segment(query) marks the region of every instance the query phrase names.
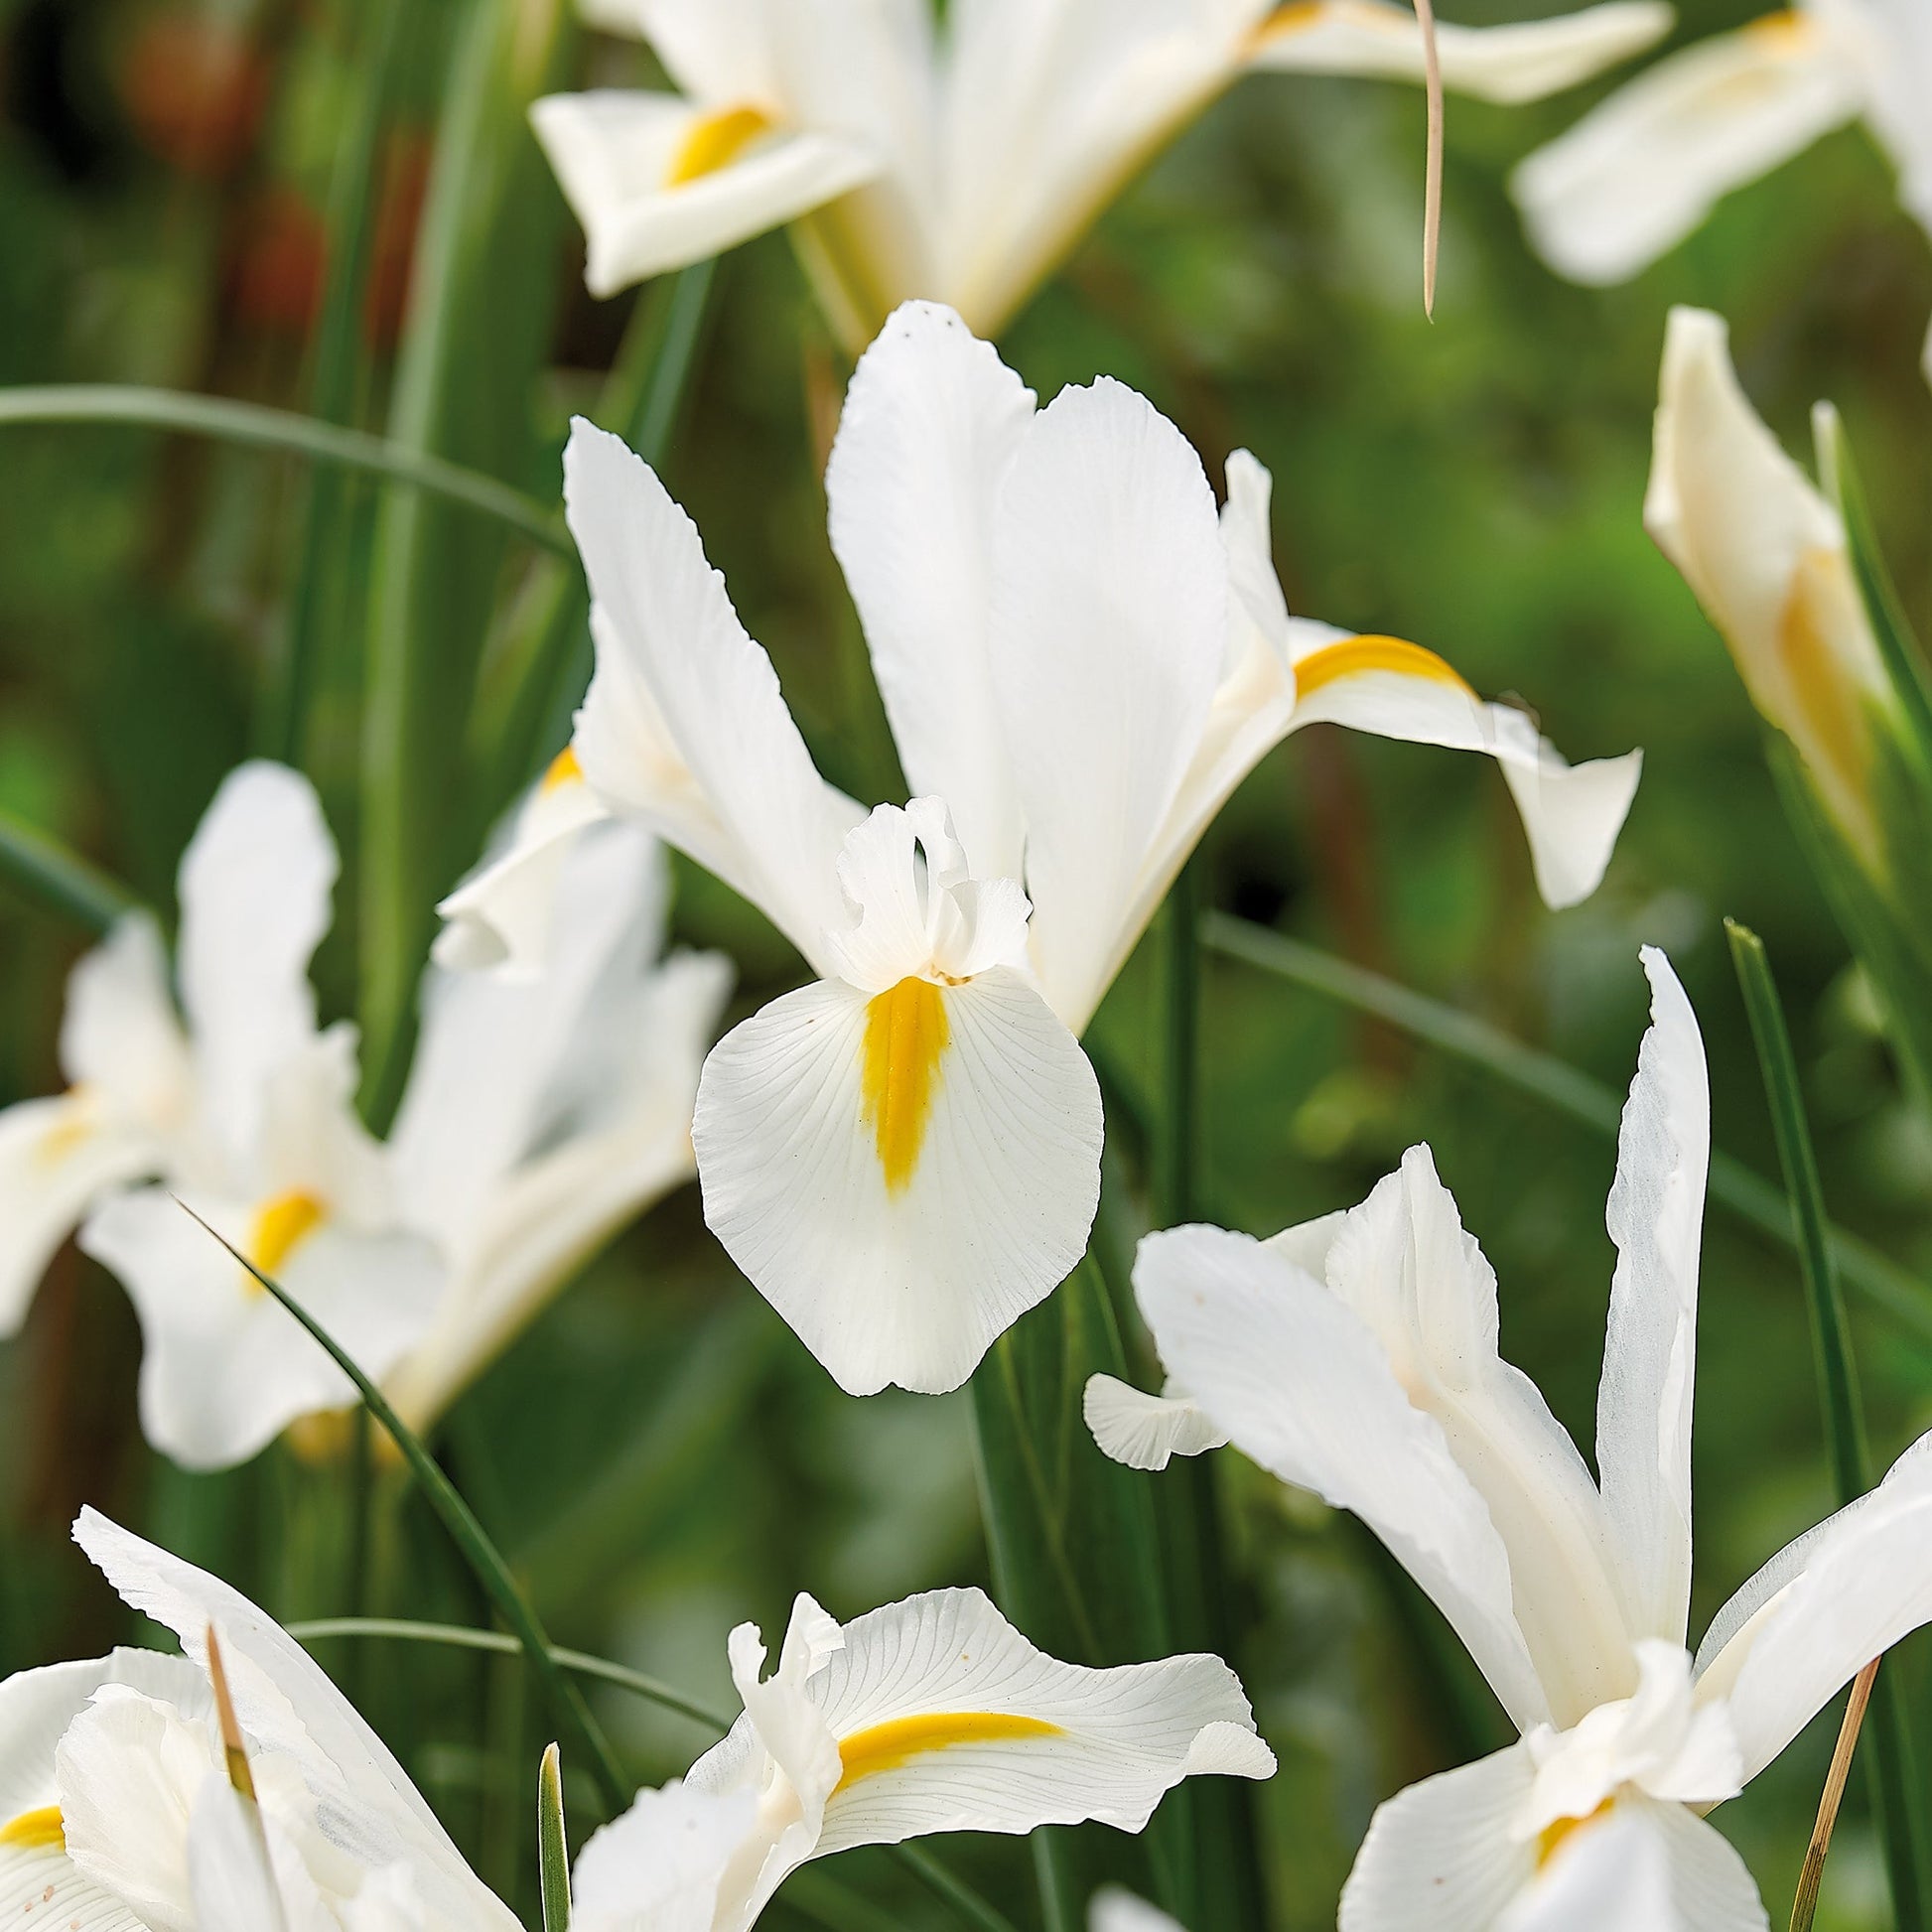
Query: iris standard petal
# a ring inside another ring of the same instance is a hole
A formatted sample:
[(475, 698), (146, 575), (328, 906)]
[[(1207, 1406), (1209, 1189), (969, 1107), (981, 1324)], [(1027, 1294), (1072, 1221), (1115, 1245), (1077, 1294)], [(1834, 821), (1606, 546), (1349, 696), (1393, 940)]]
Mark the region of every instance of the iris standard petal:
[(911, 978), (871, 997), (838, 980), (785, 995), (726, 1036), (705, 1063), (693, 1127), (708, 1222), (738, 1264), (848, 1392), (869, 1395), (890, 1383), (930, 1393), (958, 1387), (996, 1337), (1054, 1288), (1081, 1258), (1097, 1203), (1102, 1118), (1098, 1084), (1077, 1043), (1022, 974), (1000, 967), (957, 986)]

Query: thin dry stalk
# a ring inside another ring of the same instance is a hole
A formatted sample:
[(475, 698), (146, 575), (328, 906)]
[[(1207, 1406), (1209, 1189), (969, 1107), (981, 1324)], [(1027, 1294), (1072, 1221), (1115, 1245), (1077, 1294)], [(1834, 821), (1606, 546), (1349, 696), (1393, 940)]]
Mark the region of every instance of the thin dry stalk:
[(1881, 1659), (1874, 1659), (1862, 1670), (1853, 1685), (1797, 1887), (1790, 1923), (1790, 1932), (1811, 1932), (1817, 1907), (1824, 1866), (1863, 1721)]
[(1443, 196), (1445, 117), (1444, 91), (1433, 0), (1413, 0), (1422, 36), (1424, 51), (1428, 119), (1424, 250), (1424, 296), (1426, 316), (1433, 320), (1440, 247)]

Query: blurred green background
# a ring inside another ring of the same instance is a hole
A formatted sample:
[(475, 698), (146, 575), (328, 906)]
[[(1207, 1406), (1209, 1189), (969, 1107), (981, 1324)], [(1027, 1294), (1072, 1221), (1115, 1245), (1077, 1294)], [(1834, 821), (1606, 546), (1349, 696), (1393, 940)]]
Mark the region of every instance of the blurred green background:
[[(1514, 161), (1573, 120), (1588, 93), (1528, 110), (1450, 101), (1442, 281), (1433, 326), (1419, 306), (1422, 98), (1366, 82), (1246, 80), (1161, 158), (1012, 329), (1002, 348), (1042, 394), (1106, 370), (1145, 390), (1218, 464), (1244, 444), (1274, 470), (1277, 562), (1296, 610), (1434, 646), (1488, 694), (1521, 694), (1572, 759), (1646, 748), (1644, 783), (1605, 888), (1579, 911), (1546, 913), (1500, 778), (1472, 759), (1311, 729), (1261, 765), (1204, 848), (1209, 899), (1478, 1013), (1622, 1088), (1644, 1020), (1639, 941), (1671, 951), (1705, 1025), (1718, 1144), (1773, 1173), (1768, 1119), (1719, 921), (1731, 913), (1764, 933), (1786, 994), (1835, 1215), (1932, 1276), (1932, 1125), (1911, 1108), (1764, 769), (1759, 728), (1720, 643), (1638, 523), (1665, 307), (1691, 300), (1727, 315), (1746, 388), (1794, 448), (1816, 396), (1840, 403), (1907, 608), (1932, 618), (1932, 402), (1918, 371), (1932, 258), (1863, 133), (1845, 132), (1725, 205), (1701, 234), (1630, 288), (1593, 294), (1558, 282), (1527, 253), (1504, 185)], [(645, 54), (582, 35), (545, 0), (0, 0), (0, 382), (136, 381), (313, 409), (445, 452), (554, 501), (567, 414), (595, 406), (633, 310), (581, 293), (581, 246), (520, 119), (520, 99), (558, 78), (649, 72)], [(63, 838), (165, 907), (178, 855), (222, 772), (250, 750), (293, 749), (318, 781), (350, 864), (320, 970), (326, 1016), (381, 1013), (363, 964), (384, 917), (403, 960), (515, 785), (564, 741), (581, 655), (534, 700), (506, 671), (564, 575), (493, 525), (286, 458), (121, 428), (0, 428), (0, 807)], [(711, 1243), (689, 1188), (617, 1244), (454, 1413), (441, 1441), (451, 1470), (532, 1586), (556, 1635), (725, 1701), (724, 1633), (750, 1615), (774, 1634), (799, 1587), (845, 1617), (917, 1587), (984, 1579), (965, 1397), (845, 1399)], [(1506, 1348), (1587, 1445), (1609, 1275), (1610, 1146), (1398, 1034), (1223, 960), (1205, 997), (1206, 1190), (1218, 1217), (1260, 1233), (1357, 1199), (1411, 1142), (1426, 1139), (1500, 1276)], [(133, 1418), (138, 1331), (114, 1283), (69, 1251), (0, 1365), (0, 1671), (101, 1648), (122, 1616), (65, 1535), (84, 1499), (221, 1572), (286, 1617), (344, 1610), (348, 1472), (280, 1448), (227, 1477), (189, 1478), (146, 1450)], [(1227, 1458), (1243, 1577), (1240, 1666), (1283, 1771), (1261, 1794), (1278, 1927), (1322, 1927), (1376, 1800), (1501, 1734), (1500, 1714), (1359, 1529)], [(721, 263), (666, 466), (830, 776), (867, 800), (903, 796), (825, 528), (819, 470), (846, 371), (778, 235)], [(1695, 1627), (1774, 1549), (1831, 1507), (1804, 1308), (1792, 1259), (1713, 1210), (1704, 1275)], [(545, 1725), (513, 1665), (364, 1644), (327, 1651), (491, 1881), (529, 1911), (528, 1770)], [(51, 1091), (64, 977), (85, 933), (0, 892), (0, 1099)], [(1829, 1750), (1835, 1711), (1721, 1818), (1783, 1917)], [(442, 1535), (395, 1484), (380, 1499), (374, 1601), (394, 1613), (485, 1620)], [(1932, 1345), (1854, 1301), (1861, 1364), (1880, 1457), (1932, 1423)], [(724, 889), (681, 866), (677, 932), (741, 960), (740, 1015), (799, 977), (797, 959)], [(1155, 947), (1142, 947), (1092, 1036), (1119, 1089), (1151, 1099), (1160, 1074)], [(1819, 1923), (1886, 1925), (1880, 1864), (1856, 1780)], [(621, 1701), (608, 1711), (644, 1775), (680, 1771), (705, 1738)], [(1107, 1230), (1123, 1240), (1146, 1226), (1145, 1163), (1113, 1106)], [(893, 1865), (859, 1853), (835, 1871), (909, 1926), (935, 1910)], [(1025, 1911), (1025, 1848), (988, 1841), (946, 1851)], [(474, 693), (515, 693), (527, 729), (503, 756), (466, 727)], [(371, 705), (413, 752), (388, 795), (361, 768)], [(1749, 0), (1685, 0), (1681, 39), (1741, 23)], [(1932, 1750), (1932, 1654), (1903, 1651), (1922, 1744)], [(397, 696), (395, 639), (418, 645), (422, 685)], [(1523, 17), (1516, 0), (1460, 0), (1458, 21)], [(293, 637), (307, 701), (287, 704)]]

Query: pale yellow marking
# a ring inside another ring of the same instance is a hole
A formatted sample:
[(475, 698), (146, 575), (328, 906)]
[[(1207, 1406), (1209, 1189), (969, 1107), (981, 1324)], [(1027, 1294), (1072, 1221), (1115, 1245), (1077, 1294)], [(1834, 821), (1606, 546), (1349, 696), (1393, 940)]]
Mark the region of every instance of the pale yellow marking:
[(1358, 0), (1286, 0), (1251, 30), (1247, 46), (1250, 55), (1266, 45), (1329, 25), (1347, 27), (1383, 38), (1403, 31), (1412, 23), (1394, 22), (1381, 8), (1360, 4)]
[(1321, 687), (1347, 677), (1371, 672), (1389, 672), (1443, 683), (1473, 696), (1464, 680), (1438, 654), (1407, 640), (1380, 634), (1361, 634), (1318, 648), (1294, 664), (1298, 700), (1306, 699)]
[(42, 1166), (55, 1167), (66, 1161), (92, 1137), (96, 1129), (95, 1110), (92, 1096), (85, 1084), (75, 1084), (64, 1097), (68, 1108), (40, 1140), (35, 1149), (35, 1158)]
[(909, 1184), (918, 1160), (935, 1090), (941, 1058), (949, 1042), (950, 1031), (940, 987), (919, 977), (908, 977), (868, 1002), (862, 1065), (862, 1119), (872, 1127), (889, 1193), (897, 1194)]
[(295, 1248), (327, 1217), (324, 1205), (314, 1194), (297, 1188), (273, 1197), (257, 1211), (249, 1241), (244, 1252), (252, 1266), (262, 1274), (273, 1278)]
[(547, 794), (571, 783), (580, 782), (584, 779), (583, 768), (573, 746), (568, 746), (549, 763), (538, 786), (541, 792)]
[(1565, 1817), (1557, 1819), (1540, 1834), (1537, 1841), (1537, 1863), (1539, 1869), (1545, 1865), (1570, 1837), (1579, 1830), (1601, 1819), (1611, 1810), (1613, 1800), (1605, 1799), (1587, 1817)]
[(1062, 1727), (1043, 1720), (1015, 1714), (970, 1712), (925, 1714), (888, 1721), (853, 1733), (839, 1742), (843, 1772), (837, 1789), (842, 1790), (866, 1776), (901, 1767), (922, 1754), (959, 1745), (1063, 1736)]
[(1793, 55), (1809, 50), (1817, 39), (1816, 23), (1805, 13), (1792, 9), (1769, 14), (1747, 24), (1741, 32), (1755, 40), (1768, 43), (1778, 52)]
[(1814, 741), (1829, 762), (1849, 785), (1859, 788), (1866, 761), (1866, 736), (1860, 701), (1833, 639), (1842, 625), (1851, 621), (1840, 553), (1816, 547), (1800, 557), (1778, 624), (1777, 651), (1805, 735)]
[(750, 104), (720, 109), (697, 120), (686, 133), (672, 159), (664, 184), (671, 189), (684, 186), (724, 169), (775, 125), (762, 110)]
[(65, 1848), (64, 1820), (60, 1805), (51, 1805), (21, 1814), (0, 1828), (0, 1846), (12, 1846), (29, 1850)]

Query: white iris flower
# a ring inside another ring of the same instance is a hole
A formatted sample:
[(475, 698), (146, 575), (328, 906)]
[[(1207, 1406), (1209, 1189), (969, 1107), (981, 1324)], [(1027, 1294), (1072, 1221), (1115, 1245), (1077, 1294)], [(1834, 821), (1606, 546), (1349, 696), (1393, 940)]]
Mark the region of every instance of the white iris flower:
[(620, 440), (580, 421), (566, 453), (566, 506), (591, 584), (597, 667), (561, 781), (582, 794), (449, 899), (446, 955), (533, 968), (543, 895), (561, 842), (597, 808), (640, 819), (763, 909), (817, 975), (728, 1035), (706, 1064), (694, 1126), (708, 1221), (741, 1267), (849, 1392), (957, 1387), (1004, 1328), (1051, 1292), (1082, 1255), (1097, 1199), (1102, 1105), (1078, 1036), (1213, 815), (1260, 759), (1291, 732), (1317, 720), (1495, 757), (1522, 813), (1544, 897), (1567, 906), (1595, 889), (1635, 789), (1638, 754), (1570, 768), (1518, 710), (1482, 703), (1441, 658), (1416, 644), (1290, 618), (1270, 558), (1268, 473), (1246, 452), (1231, 459), (1224, 512), (1185, 439), (1142, 397), (1112, 380), (1067, 390), (1045, 408), (951, 310), (909, 303), (858, 365), (826, 479), (833, 542), (858, 608), (913, 803), (868, 813), (817, 773), (764, 654), (744, 629), (689, 518)]
[[(1661, 953), (1646, 951), (1653, 1014), (1626, 1109), (1606, 1222), (1617, 1251), (1597, 1415), (1596, 1478), (1532, 1382), (1499, 1357), (1496, 1281), (1420, 1147), (1358, 1206), (1262, 1242), (1203, 1226), (1153, 1235), (1141, 1245), (1135, 1285), (1172, 1382), (1166, 1406), (1178, 1423), (1220, 1434), (1277, 1475), (1361, 1516), (1435, 1601), (1482, 1670), (1522, 1737), (1499, 1754), (1412, 1787), (1377, 1812), (1341, 1901), (1341, 1932), (1571, 1932), (1582, 1926), (1660, 1932), (1746, 1932), (1767, 1922), (1744, 1863), (1703, 1816), (1760, 1772), (1863, 1666), (1932, 1615), (1932, 1437), (1907, 1451), (1878, 1488), (1786, 1548), (1719, 1611), (1694, 1659), (1686, 1646), (1691, 1576), (1691, 1437), (1698, 1266), (1708, 1150), (1708, 1085), (1702, 1044), (1689, 1003)], [(1148, 1465), (1161, 1457), (1148, 1397), (1116, 1428), (1115, 1396), (1102, 1384), (1095, 1418), (1102, 1447)]]
[[(1410, 7), (1390, 0), (956, 0), (938, 29), (927, 0), (584, 0), (585, 15), (611, 32), (648, 39), (678, 92), (603, 91), (547, 97), (533, 108), (534, 126), (588, 239), (588, 285), (598, 296), (715, 254), (787, 221), (828, 316), (856, 352), (901, 300), (930, 297), (955, 307), (979, 334), (995, 335), (1147, 159), (1244, 72), (1255, 69), (1423, 79), (1422, 38)], [(1446, 23), (1438, 35), (1445, 85), (1495, 101), (1525, 101), (1571, 85), (1645, 48), (1667, 31), (1673, 12), (1657, 0), (1614, 0), (1554, 19), (1478, 30)]]

